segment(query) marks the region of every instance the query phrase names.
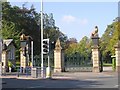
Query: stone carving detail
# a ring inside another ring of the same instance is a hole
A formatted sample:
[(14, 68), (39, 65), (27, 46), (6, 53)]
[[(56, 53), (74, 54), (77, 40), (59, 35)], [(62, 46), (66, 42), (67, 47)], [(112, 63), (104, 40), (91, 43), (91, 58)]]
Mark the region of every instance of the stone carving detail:
[(61, 50), (62, 49), (59, 38), (58, 39), (56, 42), (55, 46), (55, 50)]
[(23, 33), (20, 37), (21, 42), (23, 40), (32, 40), (32, 37), (31, 36), (27, 36), (24, 34)]
[(98, 28), (99, 27), (95, 26), (95, 29), (91, 34), (92, 37), (98, 37)]

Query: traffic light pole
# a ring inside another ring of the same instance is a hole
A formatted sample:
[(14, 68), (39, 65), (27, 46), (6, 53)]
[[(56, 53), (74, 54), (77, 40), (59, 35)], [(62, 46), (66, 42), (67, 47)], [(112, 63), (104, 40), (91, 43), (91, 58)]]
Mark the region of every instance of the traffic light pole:
[(42, 43), (43, 39), (43, 0), (41, 0), (41, 77), (44, 78), (43, 67), (44, 69), (43, 60), (43, 46), (42, 48), (43, 44), (43, 41)]
[[(51, 67), (50, 67), (50, 47), (48, 48), (48, 67), (47, 68), (46, 78), (51, 79), (52, 77), (51, 77)], [(49, 45), (49, 46), (51, 46)], [(49, 40), (49, 39), (48, 39)], [(48, 42), (49, 42), (49, 41)]]
[(51, 79), (52, 77), (51, 76), (51, 72), (50, 61), (50, 57), (48, 52), (48, 66), (46, 70), (47, 70), (46, 74), (46, 78)]
[(50, 57), (48, 53), (48, 67), (50, 67)]

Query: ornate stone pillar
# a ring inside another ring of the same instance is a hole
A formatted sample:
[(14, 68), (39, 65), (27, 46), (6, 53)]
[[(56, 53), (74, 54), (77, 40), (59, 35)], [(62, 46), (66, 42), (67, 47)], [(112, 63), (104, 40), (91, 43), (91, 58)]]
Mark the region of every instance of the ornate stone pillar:
[(93, 66), (93, 72), (100, 72), (100, 58), (99, 45), (99, 41), (98, 32), (98, 28), (99, 27), (95, 26), (95, 30), (92, 34), (91, 36), (93, 36), (91, 38), (93, 42), (92, 50), (92, 54)]
[(120, 40), (115, 46), (115, 51), (116, 63), (116, 71), (119, 72), (120, 72)]
[(58, 39), (55, 46), (54, 55), (54, 72), (60, 72), (64, 71), (64, 54), (62, 48), (60, 44), (60, 40)]

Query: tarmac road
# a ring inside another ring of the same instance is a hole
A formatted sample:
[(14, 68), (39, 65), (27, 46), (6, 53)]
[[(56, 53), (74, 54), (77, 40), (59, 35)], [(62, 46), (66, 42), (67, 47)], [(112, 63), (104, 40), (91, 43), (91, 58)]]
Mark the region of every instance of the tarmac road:
[(9, 75), (3, 76), (1, 77), (4, 82), (6, 82), (6, 84), (2, 84), (2, 88), (118, 88), (118, 74), (115, 72), (104, 72), (100, 73), (86, 72), (65, 72), (63, 73), (55, 73), (52, 75), (52, 79), (31, 78), (31, 76), (27, 76), (23, 75), (19, 77), (18, 77), (15, 75)]

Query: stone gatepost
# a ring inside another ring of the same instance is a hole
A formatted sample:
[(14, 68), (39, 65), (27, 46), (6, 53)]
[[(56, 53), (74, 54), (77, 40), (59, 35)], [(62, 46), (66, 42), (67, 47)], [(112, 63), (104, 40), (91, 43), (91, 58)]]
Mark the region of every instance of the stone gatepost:
[(60, 44), (60, 40), (58, 39), (55, 45), (54, 56), (54, 72), (61, 72), (65, 70), (64, 67), (64, 53)]
[(119, 72), (120, 72), (120, 40), (115, 46), (115, 51), (116, 63), (116, 71)]
[(20, 50), (20, 66), (22, 69), (20, 70), (23, 70), (19, 72), (24, 73), (25, 73), (25, 71), (27, 64), (27, 58), (24, 54), (24, 51), (22, 47)]
[[(33, 62), (33, 50), (31, 50), (31, 43), (33, 45), (32, 39), (33, 40), (31, 36), (27, 36), (25, 34), (23, 34), (20, 36), (20, 46), (21, 48), (20, 48), (20, 66), (21, 66), (22, 70), (20, 69), (24, 73), (26, 72), (27, 73), (28, 72), (28, 68), (27, 67), (30, 66), (30, 62), (32, 58), (32, 62)], [(33, 46), (32, 46), (32, 49), (33, 49)], [(31, 55), (31, 58), (30, 58)], [(32, 51), (32, 53), (31, 52)], [(32, 54), (32, 55), (31, 54)]]
[(99, 47), (95, 46), (97, 47), (93, 46), (92, 49), (92, 54), (93, 66), (93, 72), (100, 72), (100, 64), (99, 51)]
[(4, 49), (2, 52), (2, 73), (5, 74), (8, 66), (7, 53), (6, 49), (5, 51)]
[(92, 54), (93, 66), (93, 72), (100, 72), (100, 57), (99, 46), (99, 42), (98, 31), (98, 27), (96, 25), (95, 30), (92, 34), (92, 37), (91, 38), (93, 42), (92, 50)]

